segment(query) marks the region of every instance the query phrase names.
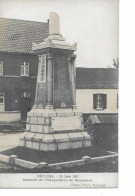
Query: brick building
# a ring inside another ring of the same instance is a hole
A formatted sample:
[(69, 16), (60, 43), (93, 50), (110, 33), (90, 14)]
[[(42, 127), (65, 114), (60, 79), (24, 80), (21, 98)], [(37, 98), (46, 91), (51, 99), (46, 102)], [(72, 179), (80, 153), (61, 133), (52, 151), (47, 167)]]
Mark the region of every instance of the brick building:
[(0, 35), (0, 113), (1, 113), (0, 117), (0, 121), (12, 121), (19, 120), (21, 115), (21, 119), (24, 120), (26, 119), (26, 114), (31, 108), (33, 104), (34, 100), (36, 83), (36, 79), (38, 67), (38, 57), (33, 53), (32, 48), (32, 42), (40, 43), (45, 38), (48, 36), (48, 23), (36, 22), (19, 20), (11, 19), (0, 18), (0, 24), (1, 28)]

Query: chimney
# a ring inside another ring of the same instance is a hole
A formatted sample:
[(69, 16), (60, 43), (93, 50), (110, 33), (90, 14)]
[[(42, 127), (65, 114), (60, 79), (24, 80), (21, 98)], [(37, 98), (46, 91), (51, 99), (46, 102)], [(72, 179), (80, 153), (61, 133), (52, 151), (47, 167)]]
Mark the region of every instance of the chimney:
[(58, 14), (54, 12), (50, 12), (49, 15), (49, 35), (60, 35), (60, 18)]

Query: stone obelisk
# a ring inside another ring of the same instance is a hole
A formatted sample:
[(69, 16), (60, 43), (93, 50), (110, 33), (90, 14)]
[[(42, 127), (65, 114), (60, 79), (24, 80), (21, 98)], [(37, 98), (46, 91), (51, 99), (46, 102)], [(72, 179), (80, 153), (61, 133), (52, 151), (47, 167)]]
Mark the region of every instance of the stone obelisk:
[(20, 140), (20, 145), (25, 147), (42, 151), (53, 151), (66, 149), (81, 148), (91, 146), (91, 142), (90, 137), (84, 130), (83, 122), (82, 113), (77, 110), (76, 103), (76, 76), (75, 63), (76, 55), (74, 55), (74, 51), (77, 49), (77, 45), (73, 44), (67, 43), (63, 37), (60, 33), (60, 21), (58, 13), (51, 12), (49, 15), (49, 36), (42, 43), (38, 44), (33, 43), (33, 51), (38, 54), (39, 60), (36, 91), (35, 100), (34, 106), (31, 111), (27, 113), (27, 117), (26, 134)]

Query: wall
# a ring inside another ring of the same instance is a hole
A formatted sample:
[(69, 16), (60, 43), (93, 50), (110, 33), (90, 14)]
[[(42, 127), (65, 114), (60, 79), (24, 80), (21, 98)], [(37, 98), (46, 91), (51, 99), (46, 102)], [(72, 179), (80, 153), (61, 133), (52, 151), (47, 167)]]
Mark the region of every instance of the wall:
[(17, 122), (21, 120), (21, 113), (19, 112), (0, 112), (0, 123), (6, 123)]
[[(5, 111), (19, 111), (23, 110), (26, 105), (26, 110), (32, 107), (32, 106), (34, 102), (36, 85), (36, 79), (38, 67), (38, 59), (37, 55), (23, 54), (17, 54), (5, 53), (1, 53), (0, 56), (0, 61), (3, 61), (3, 76), (0, 76), (0, 91), (3, 91), (5, 95)], [(23, 77), (21, 75), (21, 62), (23, 62), (24, 61), (28, 61), (29, 63), (29, 76)], [(25, 105), (25, 100), (22, 100), (20, 96), (20, 92), (23, 90), (30, 91), (31, 95), (30, 101), (28, 105), (27, 102), (28, 102), (26, 99), (26, 103)], [(25, 113), (27, 112), (25, 111), (24, 111)]]
[(4, 74), (2, 75), (9, 76), (21, 76), (21, 62), (26, 61), (30, 62), (29, 63), (30, 71), (30, 77), (38, 75), (37, 74), (38, 66), (37, 68), (38, 63), (38, 59), (37, 55), (25, 54), (20, 54), (4, 53), (0, 53), (0, 61), (3, 61), (3, 72)]
[[(118, 89), (77, 89), (76, 92), (76, 103), (78, 110), (82, 112), (83, 113), (118, 113), (117, 104), (117, 99)], [(102, 93), (107, 94), (107, 109), (101, 110), (97, 110), (93, 109), (93, 94), (97, 94), (95, 93)]]

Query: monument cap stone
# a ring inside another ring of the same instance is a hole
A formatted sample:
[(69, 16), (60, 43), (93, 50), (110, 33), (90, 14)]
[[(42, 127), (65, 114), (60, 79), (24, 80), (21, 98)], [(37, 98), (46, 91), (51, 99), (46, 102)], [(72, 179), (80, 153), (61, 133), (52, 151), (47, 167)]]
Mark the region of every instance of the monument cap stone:
[(54, 12), (50, 12), (49, 15), (49, 35), (53, 34), (54, 35), (60, 34), (60, 18), (58, 14)]
[(32, 47), (33, 51), (36, 51), (37, 52), (41, 50), (42, 49), (50, 48), (51, 50), (51, 48), (56, 49), (56, 48), (59, 49), (64, 49), (74, 51), (77, 49), (77, 45), (76, 43), (72, 44), (69, 43), (65, 41), (65, 40), (61, 34), (60, 33), (60, 18), (58, 14), (54, 12), (50, 12), (49, 15), (49, 36), (43, 40), (45, 41), (43, 42), (38, 44), (34, 43), (32, 43)]

